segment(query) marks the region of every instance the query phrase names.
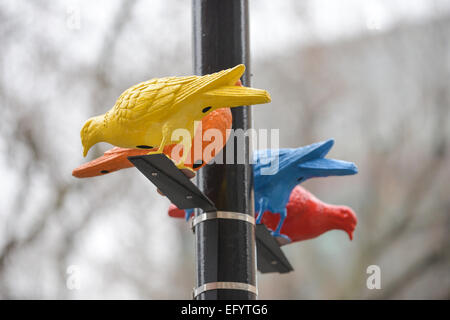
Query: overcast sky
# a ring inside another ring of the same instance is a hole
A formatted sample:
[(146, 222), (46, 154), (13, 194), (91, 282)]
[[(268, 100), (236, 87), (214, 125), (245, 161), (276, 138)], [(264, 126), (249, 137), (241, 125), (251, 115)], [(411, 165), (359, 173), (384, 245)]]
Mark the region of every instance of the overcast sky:
[(360, 33), (385, 31), (400, 22), (412, 22), (417, 23), (430, 18), (437, 14), (447, 14), (450, 10), (450, 1), (444, 0), (435, 1), (431, 0), (326, 0), (300, 1), (294, 0), (275, 1), (265, 0), (250, 1), (251, 23), (251, 39), (252, 49), (263, 50), (284, 50), (287, 46), (298, 45), (312, 41), (333, 41), (342, 38), (354, 36)]

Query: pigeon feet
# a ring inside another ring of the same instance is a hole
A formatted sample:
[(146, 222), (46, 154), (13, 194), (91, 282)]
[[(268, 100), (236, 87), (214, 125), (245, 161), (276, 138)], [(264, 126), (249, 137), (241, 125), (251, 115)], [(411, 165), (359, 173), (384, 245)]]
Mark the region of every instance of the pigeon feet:
[(290, 237), (286, 235), (281, 234), (279, 231), (273, 231), (272, 230), (271, 235), (276, 238), (280, 238), (281, 242), (286, 243), (286, 240), (289, 244), (291, 241)]

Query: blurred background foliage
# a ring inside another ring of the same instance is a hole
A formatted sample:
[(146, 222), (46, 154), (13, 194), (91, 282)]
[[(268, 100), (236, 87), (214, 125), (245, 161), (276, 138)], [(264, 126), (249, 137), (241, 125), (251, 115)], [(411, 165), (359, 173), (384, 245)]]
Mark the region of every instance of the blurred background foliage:
[[(254, 128), (280, 128), (280, 147), (297, 147), (333, 137), (337, 142), (329, 156), (356, 162), (360, 172), (355, 176), (311, 180), (303, 184), (325, 202), (353, 206), (359, 218), (354, 240), (350, 242), (344, 232), (332, 231), (316, 239), (290, 245), (284, 249), (296, 271), (288, 274), (258, 275), (260, 298), (274, 299), (399, 298), (450, 298), (450, 167), (449, 163), (450, 51), (450, 3), (445, 0), (383, 1), (279, 0), (250, 0), (251, 67), (252, 85), (270, 90), (273, 103), (253, 109)], [(168, 200), (159, 196), (143, 176), (131, 169), (88, 180), (76, 180), (70, 172), (83, 162), (79, 131), (85, 119), (108, 110), (122, 91), (131, 85), (154, 77), (192, 74), (191, 14), (190, 1), (118, 1), (24, 1), (3, 0), (0, 4), (0, 241), (0, 298), (59, 298), (63, 299), (104, 298), (189, 299), (194, 282), (194, 238), (186, 223), (167, 217)], [(368, 290), (366, 268), (373, 263), (381, 267), (381, 290)], [(80, 290), (68, 290), (66, 284), (70, 265), (79, 266)], [(100, 144), (88, 155), (88, 160), (98, 157), (111, 146)]]

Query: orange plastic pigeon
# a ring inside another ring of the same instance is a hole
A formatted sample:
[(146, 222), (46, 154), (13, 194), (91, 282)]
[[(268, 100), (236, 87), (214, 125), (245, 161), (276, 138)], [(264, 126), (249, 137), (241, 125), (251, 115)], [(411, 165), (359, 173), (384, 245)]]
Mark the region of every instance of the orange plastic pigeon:
[[(145, 155), (152, 150), (114, 147), (104, 153), (104, 155), (80, 166), (73, 170), (72, 175), (78, 178), (87, 178), (102, 175), (123, 169), (132, 167), (133, 165), (127, 158), (130, 156)], [(228, 129), (231, 129), (232, 123), (232, 115), (229, 108), (221, 108), (211, 112), (202, 119), (202, 136), (210, 129), (218, 129), (222, 134), (222, 145), (218, 147), (222, 149), (226, 142), (229, 134)], [(191, 159), (190, 164), (185, 165), (190, 167), (196, 171), (202, 167), (212, 159), (217, 154), (214, 148), (210, 154), (203, 155), (203, 151), (211, 142), (202, 140), (202, 158), (206, 155), (206, 159), (193, 159), (194, 153), (194, 142), (186, 159)], [(172, 151), (176, 144), (165, 146), (163, 153), (167, 155), (171, 155)], [(239, 79), (235, 84), (237, 86), (243, 86)], [(198, 130), (194, 136), (194, 141), (200, 132)], [(178, 159), (174, 158), (175, 163)]]
[[(292, 190), (287, 207), (287, 216), (281, 229), (281, 233), (286, 235), (292, 240), (289, 243), (315, 238), (328, 231), (336, 229), (346, 231), (351, 241), (353, 238), (353, 233), (357, 223), (357, 219), (353, 210), (346, 206), (332, 205), (324, 203), (304, 188), (299, 185)], [(266, 225), (270, 230), (275, 230), (279, 222), (280, 215), (266, 211), (262, 219), (262, 223)], [(177, 208), (173, 203), (169, 208), (168, 216), (179, 218), (185, 218), (185, 211)]]
[[(130, 156), (143, 155), (147, 154), (151, 150), (145, 149), (135, 149), (115, 147), (103, 153), (104, 155), (80, 166), (73, 170), (72, 175), (78, 178), (87, 178), (102, 175), (122, 169), (131, 167), (134, 165), (126, 158)], [(202, 136), (209, 129), (213, 128), (219, 130), (222, 134), (222, 138), (223, 144), (219, 147), (223, 148), (227, 140), (228, 136), (227, 129), (230, 129), (232, 124), (232, 116), (229, 108), (222, 108), (213, 111), (202, 119)], [(194, 155), (194, 142), (188, 155), (188, 159), (191, 159), (190, 164), (185, 164), (195, 170), (199, 169), (211, 160), (216, 154), (214, 148), (210, 154), (203, 155), (203, 151), (211, 142), (202, 140), (202, 158), (205, 156), (205, 159), (193, 159)], [(177, 144), (172, 144), (164, 147), (164, 154), (170, 155)], [(194, 137), (194, 141), (196, 135), (201, 133), (197, 131)], [(178, 161), (175, 157), (174, 161)]]

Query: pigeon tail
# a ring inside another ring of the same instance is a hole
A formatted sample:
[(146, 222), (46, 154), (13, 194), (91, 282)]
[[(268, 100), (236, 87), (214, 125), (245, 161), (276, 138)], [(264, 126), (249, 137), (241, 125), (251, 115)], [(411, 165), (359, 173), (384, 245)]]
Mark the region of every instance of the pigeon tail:
[(313, 160), (309, 161), (299, 164), (298, 167), (300, 169), (304, 172), (309, 173), (308, 176), (315, 177), (340, 176), (357, 174), (358, 170), (354, 163), (340, 160), (320, 158)]
[(240, 86), (231, 85), (229, 86), (224, 86), (208, 91), (203, 95), (205, 100), (206, 104), (209, 104), (209, 100), (216, 105), (214, 107), (233, 107), (249, 105), (261, 104), (270, 102), (271, 98), (269, 94), (266, 90), (246, 87)]
[(334, 139), (328, 139), (328, 140), (312, 144), (303, 148), (300, 148), (299, 151), (301, 151), (305, 154), (301, 156), (300, 160), (303, 162), (307, 162), (307, 161), (325, 157), (333, 146), (334, 144)]

